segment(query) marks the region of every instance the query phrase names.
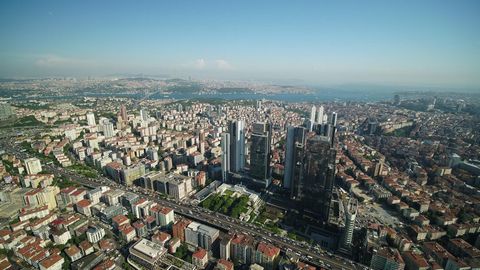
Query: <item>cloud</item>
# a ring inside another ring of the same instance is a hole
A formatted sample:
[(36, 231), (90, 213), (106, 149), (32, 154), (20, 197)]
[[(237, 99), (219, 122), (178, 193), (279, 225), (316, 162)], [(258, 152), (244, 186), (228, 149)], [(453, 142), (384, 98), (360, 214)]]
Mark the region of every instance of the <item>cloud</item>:
[(214, 70), (221, 71), (232, 70), (233, 66), (226, 60), (222, 59), (212, 60), (205, 59), (203, 58), (199, 58), (189, 63), (182, 65), (184, 68), (200, 70), (210, 70), (210, 71)]
[(95, 62), (85, 59), (80, 59), (64, 57), (52, 54), (48, 54), (50, 55), (43, 55), (38, 57), (35, 61), (35, 65), (39, 67), (51, 68), (54, 67), (90, 67), (96, 64), (95, 63)]
[(227, 61), (223, 59), (217, 59), (216, 61), (215, 59), (215, 64), (217, 69), (224, 70), (229, 70), (233, 69), (232, 65)]
[(206, 61), (203, 59), (198, 59), (194, 61), (193, 67), (197, 69), (204, 69), (207, 65)]

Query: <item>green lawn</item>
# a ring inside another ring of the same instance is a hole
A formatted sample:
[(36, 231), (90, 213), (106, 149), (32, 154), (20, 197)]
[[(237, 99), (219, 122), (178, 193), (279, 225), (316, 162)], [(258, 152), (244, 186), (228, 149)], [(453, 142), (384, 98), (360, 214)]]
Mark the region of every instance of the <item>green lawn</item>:
[(45, 124), (39, 121), (32, 115), (28, 116), (26, 116), (18, 119), (10, 126), (15, 127), (33, 126), (44, 126)]
[(248, 211), (248, 206), (249, 198), (244, 195), (236, 198), (230, 195), (234, 193), (230, 193), (222, 195), (218, 194), (212, 194), (200, 204), (203, 207), (209, 209), (213, 211), (219, 212), (234, 218), (239, 218), (240, 214)]
[(68, 167), (68, 168), (73, 170), (78, 173), (90, 178), (94, 178), (98, 177), (98, 173), (95, 169), (83, 164), (78, 163)]

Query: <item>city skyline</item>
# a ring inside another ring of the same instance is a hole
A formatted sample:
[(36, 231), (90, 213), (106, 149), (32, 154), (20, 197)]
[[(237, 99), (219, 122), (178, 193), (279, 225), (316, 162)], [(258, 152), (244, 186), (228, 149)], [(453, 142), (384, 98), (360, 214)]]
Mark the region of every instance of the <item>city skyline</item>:
[(252, 80), (318, 85), (365, 84), (394, 86), (403, 85), (422, 87), (478, 88), (480, 81), (479, 35), (477, 28), (480, 22), (479, 3), (475, 1), (447, 1), (341, 2), (298, 2), (294, 4), (281, 1), (226, 3), (214, 1), (181, 3), (166, 3), (147, 2), (142, 5), (124, 2), (86, 2), (68, 3), (47, 1), (22, 3), (7, 1), (0, 4), (1, 35), (4, 41), (0, 46), (0, 77), (85, 76), (103, 76), (121, 74), (146, 74), (203, 79)]

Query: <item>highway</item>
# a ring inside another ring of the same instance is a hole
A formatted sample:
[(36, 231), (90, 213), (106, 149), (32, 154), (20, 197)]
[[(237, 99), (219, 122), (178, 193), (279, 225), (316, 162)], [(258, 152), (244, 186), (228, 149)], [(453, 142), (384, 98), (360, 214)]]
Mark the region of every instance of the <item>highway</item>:
[[(144, 189), (136, 186), (126, 187), (115, 182), (105, 177), (101, 176), (95, 179), (90, 179), (73, 171), (64, 168), (60, 168), (52, 164), (42, 165), (57, 176), (64, 176), (79, 183), (87, 187), (92, 188), (99, 186), (110, 186), (108, 187), (135, 193), (150, 200), (171, 208), (178, 214), (218, 228), (227, 231), (234, 231), (248, 234), (258, 240), (262, 240), (278, 247), (284, 252), (296, 253), (301, 260), (309, 264), (319, 267), (330, 269), (368, 269), (367, 267), (344, 258), (314, 247), (304, 242), (297, 241), (276, 235), (265, 229), (203, 208), (183, 202), (178, 202), (171, 199), (162, 199), (156, 192)], [(21, 152), (20, 146), (9, 139), (1, 141), (2, 148), (8, 152), (13, 153), (18, 157), (24, 159), (29, 157), (25, 152)]]

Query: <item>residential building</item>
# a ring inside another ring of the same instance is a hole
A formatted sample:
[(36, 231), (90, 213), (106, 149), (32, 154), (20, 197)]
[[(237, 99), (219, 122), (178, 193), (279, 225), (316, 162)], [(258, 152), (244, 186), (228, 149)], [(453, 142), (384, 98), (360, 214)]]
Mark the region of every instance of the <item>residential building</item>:
[(199, 269), (203, 269), (205, 267), (208, 262), (208, 255), (206, 250), (201, 248), (200, 248), (192, 254), (192, 261), (193, 265), (197, 266)]
[(42, 166), (40, 160), (37, 158), (29, 158), (24, 160), (24, 164), (27, 172), (27, 174), (31, 175), (32, 174), (37, 174), (41, 172), (42, 170)]
[(86, 232), (86, 235), (89, 242), (93, 244), (99, 242), (105, 235), (105, 231), (103, 228), (94, 226), (90, 226)]
[(374, 270), (403, 270), (405, 266), (404, 260), (397, 249), (386, 247), (382, 247), (373, 254), (371, 261), (370, 268)]

